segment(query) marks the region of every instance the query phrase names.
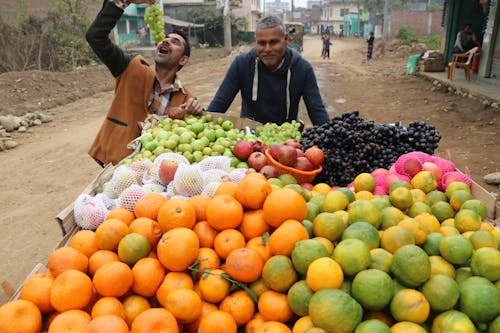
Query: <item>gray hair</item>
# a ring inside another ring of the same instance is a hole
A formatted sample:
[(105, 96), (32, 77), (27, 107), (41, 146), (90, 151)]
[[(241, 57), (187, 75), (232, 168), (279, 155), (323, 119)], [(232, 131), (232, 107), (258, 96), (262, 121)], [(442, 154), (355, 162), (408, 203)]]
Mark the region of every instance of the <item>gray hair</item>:
[(285, 34), (285, 26), (280, 18), (276, 16), (270, 15), (271, 16), (266, 16), (258, 20), (256, 28), (256, 30), (272, 28), (279, 27), (281, 31), (283, 37)]

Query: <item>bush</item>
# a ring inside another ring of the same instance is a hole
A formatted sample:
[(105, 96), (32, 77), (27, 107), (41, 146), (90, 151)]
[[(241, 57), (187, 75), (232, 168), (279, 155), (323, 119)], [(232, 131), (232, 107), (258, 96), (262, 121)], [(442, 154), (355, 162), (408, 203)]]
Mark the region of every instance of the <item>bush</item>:
[(417, 39), (417, 36), (408, 25), (402, 25), (396, 36), (398, 39), (405, 40), (413, 40)]

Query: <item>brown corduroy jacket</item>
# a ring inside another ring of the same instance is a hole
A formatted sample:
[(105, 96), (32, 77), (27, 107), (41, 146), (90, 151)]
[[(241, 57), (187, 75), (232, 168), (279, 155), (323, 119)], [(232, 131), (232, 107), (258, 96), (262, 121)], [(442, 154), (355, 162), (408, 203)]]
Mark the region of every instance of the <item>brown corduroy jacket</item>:
[[(141, 132), (140, 123), (144, 121), (148, 114), (148, 104), (153, 85), (155, 78), (155, 71), (142, 56), (138, 55), (133, 58), (128, 65), (125, 71), (120, 74), (116, 79), (115, 90), (115, 96), (105, 119), (88, 152), (98, 163), (103, 164), (112, 163), (114, 166), (134, 151), (127, 147), (128, 143), (140, 136)], [(170, 106), (174, 107), (186, 102), (188, 98), (193, 97), (187, 89), (184, 88), (171, 94)]]

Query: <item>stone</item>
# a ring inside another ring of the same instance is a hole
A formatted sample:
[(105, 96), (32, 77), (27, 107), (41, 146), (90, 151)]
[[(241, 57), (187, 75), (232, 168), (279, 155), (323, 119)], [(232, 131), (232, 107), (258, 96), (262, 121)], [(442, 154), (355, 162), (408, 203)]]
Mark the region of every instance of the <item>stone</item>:
[(500, 172), (494, 172), (489, 174), (488, 174), (483, 177), (484, 181), (488, 184), (500, 184)]

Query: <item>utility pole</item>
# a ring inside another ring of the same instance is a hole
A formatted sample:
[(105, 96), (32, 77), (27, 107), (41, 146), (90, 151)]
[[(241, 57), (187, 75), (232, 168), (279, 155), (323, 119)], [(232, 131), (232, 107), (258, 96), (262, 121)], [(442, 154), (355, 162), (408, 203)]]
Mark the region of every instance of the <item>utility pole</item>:
[(387, 40), (387, 36), (389, 23), (389, 0), (385, 0), (384, 3), (384, 14), (383, 19), (382, 38), (382, 43), (383, 47), (384, 47)]
[(231, 35), (231, 24), (230, 17), (229, 12), (230, 14), (229, 0), (225, 0), (223, 13), (224, 23), (224, 45), (226, 52), (229, 56), (232, 50)]

